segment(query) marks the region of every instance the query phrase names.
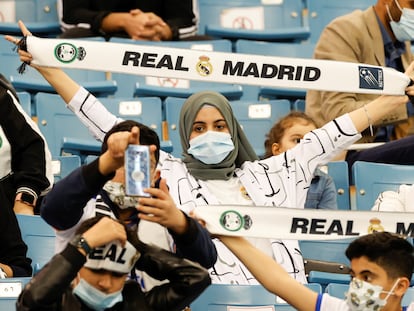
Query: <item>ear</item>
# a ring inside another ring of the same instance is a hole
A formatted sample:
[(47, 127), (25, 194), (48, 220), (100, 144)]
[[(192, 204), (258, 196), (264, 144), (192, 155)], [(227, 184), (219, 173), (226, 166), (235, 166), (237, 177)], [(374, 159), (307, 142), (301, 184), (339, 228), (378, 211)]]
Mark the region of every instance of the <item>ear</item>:
[(282, 151), (280, 149), (280, 145), (277, 143), (273, 143), (271, 148), (273, 156), (274, 155), (278, 155), (282, 153)]
[(405, 294), (408, 288), (409, 286), (410, 288), (410, 281), (409, 279), (405, 277), (401, 277), (398, 281), (398, 283), (395, 288), (394, 292), (396, 296), (401, 297)]
[(156, 169), (154, 172), (152, 180), (152, 185), (150, 186), (154, 187), (156, 182), (160, 179), (161, 173), (159, 169)]

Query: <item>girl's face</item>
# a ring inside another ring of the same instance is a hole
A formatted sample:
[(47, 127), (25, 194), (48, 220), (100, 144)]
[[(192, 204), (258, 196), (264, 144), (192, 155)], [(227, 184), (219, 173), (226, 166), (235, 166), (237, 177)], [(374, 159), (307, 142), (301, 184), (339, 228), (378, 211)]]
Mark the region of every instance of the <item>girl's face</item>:
[(301, 122), (303, 123), (297, 123), (290, 127), (286, 129), (284, 134), (282, 138), (279, 143), (272, 143), (272, 154), (277, 155), (282, 153), (296, 146), (304, 136), (304, 135), (313, 130), (317, 128), (311, 123), (307, 123)]
[(213, 131), (229, 133), (229, 130), (226, 122), (224, 118), (218, 109), (214, 107), (210, 106), (203, 106), (199, 111), (196, 116), (192, 126), (192, 130), (189, 138), (190, 140), (208, 131)]

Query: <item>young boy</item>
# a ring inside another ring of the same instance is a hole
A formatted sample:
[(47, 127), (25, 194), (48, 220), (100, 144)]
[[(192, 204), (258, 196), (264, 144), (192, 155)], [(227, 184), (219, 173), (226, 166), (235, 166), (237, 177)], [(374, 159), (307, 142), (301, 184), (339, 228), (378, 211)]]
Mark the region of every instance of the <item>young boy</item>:
[(363, 236), (351, 242), (346, 251), (346, 255), (351, 263), (351, 273), (352, 278), (345, 301), (325, 294), (319, 294), (300, 284), (286, 273), (276, 262), (254, 247), (246, 239), (238, 237), (220, 236), (222, 241), (246, 266), (256, 278), (266, 289), (282, 298), (300, 311), (345, 311), (352, 310), (410, 311), (414, 310), (414, 302), (407, 307), (402, 308), (401, 301), (410, 283), (414, 265), (413, 246), (402, 237), (386, 232), (379, 232)]

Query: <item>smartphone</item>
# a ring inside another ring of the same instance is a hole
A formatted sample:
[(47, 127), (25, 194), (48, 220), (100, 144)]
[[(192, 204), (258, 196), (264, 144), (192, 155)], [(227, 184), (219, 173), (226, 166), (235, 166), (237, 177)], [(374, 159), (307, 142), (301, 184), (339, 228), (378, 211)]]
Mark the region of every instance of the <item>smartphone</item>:
[(148, 146), (138, 145), (129, 145), (125, 152), (125, 191), (127, 195), (132, 196), (138, 196), (147, 197), (151, 196), (143, 191), (144, 188), (149, 188), (151, 183), (150, 178), (150, 154)]

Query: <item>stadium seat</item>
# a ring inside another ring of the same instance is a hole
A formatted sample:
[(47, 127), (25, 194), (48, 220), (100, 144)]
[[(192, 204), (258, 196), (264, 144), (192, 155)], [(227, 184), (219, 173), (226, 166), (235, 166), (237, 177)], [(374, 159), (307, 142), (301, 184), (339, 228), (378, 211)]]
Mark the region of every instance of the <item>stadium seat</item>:
[(66, 156), (58, 156), (53, 158), (52, 161), (52, 167), (54, 178), (54, 182), (56, 183), (57, 182), (69, 174), (75, 169), (81, 166), (81, 160), (79, 156), (77, 155), (68, 155)]
[(390, 164), (356, 161), (352, 167), (352, 180), (355, 187), (355, 202), (357, 210), (371, 210), (374, 203), (380, 193), (387, 190), (391, 190), (396, 191), (401, 184), (414, 184), (414, 165), (406, 165)]
[(268, 100), (258, 101), (246, 100), (230, 101), (235, 116), (239, 122), (256, 153), (259, 157), (263, 157), (265, 153), (264, 142), (266, 138), (266, 135), (277, 120), (290, 112), (290, 101), (281, 99), (283, 100)]
[(61, 31), (57, 14), (56, 0), (11, 0), (9, 1), (0, 1), (0, 17), (1, 15), (0, 30), (1, 34), (21, 35), (20, 29), (17, 23), (18, 20), (22, 20), (30, 31), (35, 35), (46, 37), (54, 37), (62, 32)]
[(16, 305), (17, 298), (20, 293), (24, 287), (31, 279), (31, 277), (14, 277), (12, 278), (0, 279), (0, 310), (7, 311), (12, 310), (16, 310)]
[(271, 41), (298, 41), (305, 40), (310, 36), (310, 31), (307, 20), (307, 6), (308, 0), (294, 0), (273, 2), (271, 1), (249, 0), (229, 0), (225, 1), (215, 0), (198, 0), (199, 14), (199, 33), (213, 37), (230, 39), (234, 41), (238, 39), (264, 40)]
[[(53, 157), (70, 154), (80, 155), (82, 164), (87, 155), (99, 155), (101, 148), (101, 142), (94, 139), (87, 129), (74, 114), (74, 113), (67, 108), (61, 97), (56, 94), (42, 93), (38, 93), (35, 97), (35, 102), (39, 126), (47, 141)], [(131, 119), (147, 125), (154, 129), (161, 138), (162, 116), (161, 99), (154, 97), (151, 98), (100, 98), (101, 101), (110, 112), (123, 119)]]
[[(281, 42), (271, 42), (247, 40), (237, 40), (235, 44), (235, 49), (236, 53), (249, 54), (258, 54), (266, 56), (299, 58), (312, 58), (314, 48), (314, 44), (306, 42), (295, 42), (291, 43)], [(257, 86), (243, 85), (243, 99), (258, 99), (256, 98), (264, 99), (288, 99), (292, 101), (292, 105), (296, 99), (304, 99), (306, 94), (306, 89), (290, 88), (286, 88), (263, 86), (264, 87)]]
[(306, 104), (305, 99), (298, 99), (293, 102), (292, 110), (296, 110), (298, 111), (305, 112), (305, 106)]
[(321, 0), (311, 0), (308, 2), (309, 16), (310, 38), (308, 39), (312, 42), (317, 42), (321, 33), (325, 26), (335, 18), (349, 13), (357, 9), (364, 10), (378, 1), (374, 0), (353, 0), (343, 1)]
[(31, 117), (32, 115), (32, 110), (31, 97), (29, 93), (27, 92), (17, 92), (17, 95), (19, 99), (19, 101), (23, 109), (26, 113), (27, 115)]
[(335, 184), (337, 192), (337, 201), (338, 209), (343, 210), (351, 210), (350, 201), (350, 190), (348, 169), (348, 165), (346, 161), (333, 161), (320, 168), (330, 176), (331, 176)]
[(28, 215), (18, 214), (16, 215), (22, 235), (22, 238), (28, 247), (28, 251), (27, 256), (32, 259), (33, 274), (35, 274), (48, 262), (55, 252), (55, 239), (56, 235), (54, 229), (50, 226), (38, 215)]
[[(157, 96), (163, 99), (169, 96), (174, 97), (181, 97), (186, 98), (196, 92), (206, 90), (214, 90), (221, 93), (229, 99), (239, 99), (242, 95), (242, 87), (238, 85), (204, 81), (192, 81), (183, 79), (163, 78), (136, 76), (130, 74), (114, 73), (111, 78), (118, 82), (118, 90), (115, 96), (134, 96), (138, 97), (149, 96)], [(141, 45), (150, 45), (206, 51), (231, 52), (231, 42), (227, 40), (213, 40), (191, 41), (169, 41), (153, 42), (149, 43), (144, 41), (139, 41), (122, 38), (111, 38), (110, 42), (119, 43)]]
[[(234, 285), (212, 284), (195, 300), (190, 304), (191, 311), (230, 311), (232, 306), (242, 308), (247, 311), (248, 309), (256, 310), (260, 307), (267, 306), (275, 308), (277, 310), (296, 310), (282, 301), (273, 294), (269, 292), (261, 285)], [(307, 284), (308, 287), (321, 294), (323, 288), (318, 284)]]

